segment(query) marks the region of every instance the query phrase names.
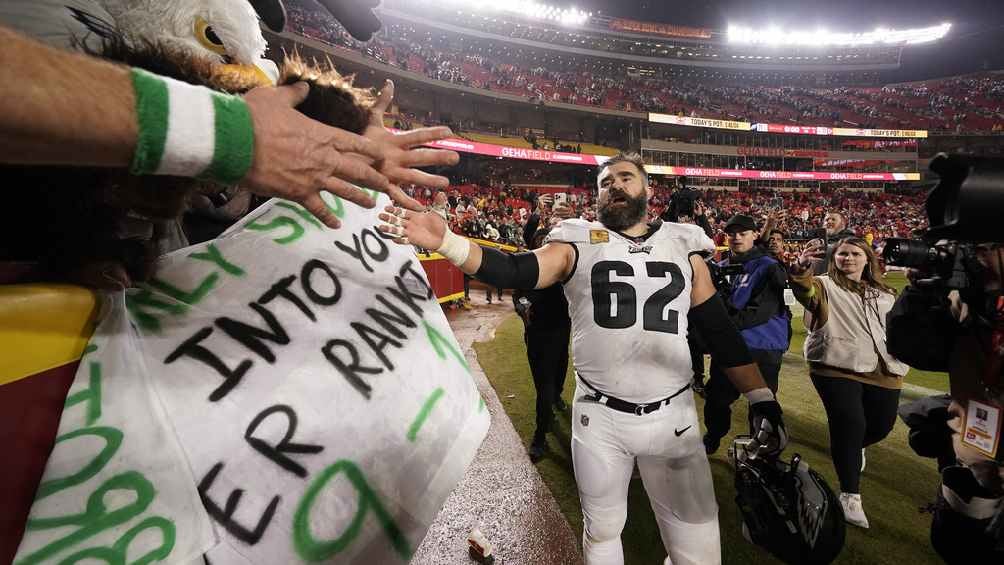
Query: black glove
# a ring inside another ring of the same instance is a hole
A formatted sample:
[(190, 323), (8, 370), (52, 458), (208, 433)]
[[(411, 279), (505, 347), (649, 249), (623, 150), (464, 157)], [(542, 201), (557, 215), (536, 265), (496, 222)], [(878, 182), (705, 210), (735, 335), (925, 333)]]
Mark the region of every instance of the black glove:
[(782, 417), (782, 410), (777, 400), (764, 400), (750, 405), (749, 410), (750, 432), (752, 440), (747, 449), (753, 456), (763, 456), (770, 457), (779, 455), (787, 445), (788, 437)]

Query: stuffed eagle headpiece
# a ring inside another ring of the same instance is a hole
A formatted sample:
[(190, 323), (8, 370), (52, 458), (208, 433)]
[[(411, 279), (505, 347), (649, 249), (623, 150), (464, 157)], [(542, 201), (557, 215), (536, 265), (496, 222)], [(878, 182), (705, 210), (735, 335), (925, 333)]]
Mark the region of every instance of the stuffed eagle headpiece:
[[(267, 43), (261, 32), (255, 8), (246, 0), (99, 0), (102, 6), (112, 18), (116, 27), (129, 43), (141, 41), (186, 51), (195, 56), (203, 57), (233, 71), (247, 74), (263, 84), (275, 84), (279, 77), (277, 64), (265, 57)], [(265, 23), (280, 30), (284, 24), (284, 15), (281, 19)], [(281, 3), (256, 1), (258, 5), (278, 5), (282, 14)]]
[[(17, 0), (0, 2), (0, 23), (57, 46), (82, 50), (94, 55), (223, 92), (242, 94), (257, 86), (308, 82), (311, 94), (297, 109), (315, 120), (359, 134), (368, 124), (375, 99), (371, 91), (357, 88), (333, 68), (308, 64), (295, 56), (286, 58), (281, 68), (265, 57), (267, 45), (259, 24), (259, 18), (273, 31), (281, 31), (286, 21), (282, 0)], [(154, 221), (178, 219), (193, 193), (220, 190), (196, 179), (166, 176), (132, 176), (125, 170), (34, 166), (1, 168), (12, 210), (24, 206), (44, 213), (48, 220), (41, 228), (24, 215), (0, 227), (0, 260), (29, 261), (39, 266), (32, 274), (39, 278), (83, 283), (89, 286), (107, 286), (93, 276), (114, 267), (124, 269), (130, 281), (146, 281), (154, 272), (156, 241), (122, 238), (119, 228), (127, 217), (144, 217)], [(353, 5), (376, 6), (376, 0), (320, 0), (325, 7), (336, 6), (342, 10)], [(19, 235), (30, 232), (36, 235), (28, 241)]]

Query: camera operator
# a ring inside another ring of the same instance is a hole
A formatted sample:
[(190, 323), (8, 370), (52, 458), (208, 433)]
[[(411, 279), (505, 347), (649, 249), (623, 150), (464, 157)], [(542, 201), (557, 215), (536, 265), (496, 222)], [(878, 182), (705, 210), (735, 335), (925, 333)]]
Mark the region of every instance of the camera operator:
[(906, 288), (889, 317), (890, 348), (926, 369), (949, 372), (951, 396), (923, 399), (901, 408), (901, 414), (911, 429), (910, 444), (919, 454), (937, 458), (942, 476), (942, 483), (934, 513), (931, 535), (932, 546), (947, 563), (958, 562), (962, 554), (993, 558), (999, 563), (1004, 557), (1004, 455), (1000, 446), (1002, 393), (1001, 371), (1004, 352), (1004, 245), (976, 246), (974, 255), (982, 272), (973, 282), (977, 289), (926, 288), (921, 281), (922, 274), (910, 271), (912, 285)]
[(695, 224), (702, 228), (709, 237), (713, 237), (714, 232), (707, 217), (707, 209), (700, 200), (701, 193), (696, 190), (686, 186), (686, 177), (678, 177), (678, 187), (670, 197), (669, 203), (660, 218), (666, 222)]
[[(716, 276), (716, 285), (726, 302), (731, 319), (735, 323), (770, 389), (776, 393), (782, 357), (790, 344), (789, 313), (784, 304), (783, 295), (787, 277), (779, 262), (754, 244), (759, 235), (755, 221), (750, 216), (736, 215), (725, 226), (726, 233), (730, 234), (730, 257), (718, 264), (714, 270), (724, 274), (735, 270), (730, 282)], [(707, 454), (715, 453), (731, 425), (731, 406), (740, 395), (713, 357), (707, 386), (704, 419), (707, 430), (703, 440)]]
[[(695, 224), (702, 228), (709, 238), (714, 238), (714, 231), (707, 217), (708, 210), (700, 200), (701, 194), (696, 190), (686, 187), (686, 177), (682, 176), (677, 179), (678, 187), (671, 196), (668, 204), (660, 219), (666, 222)], [(708, 349), (703, 339), (696, 328), (688, 328), (688, 346), (690, 351), (693, 374), (693, 390), (702, 397), (706, 394), (704, 379), (704, 356)]]
[(937, 459), (942, 480), (932, 512), (931, 543), (939, 555), (948, 563), (977, 562), (1004, 563), (1004, 449), (1001, 445), (1004, 380), (1004, 243), (999, 221), (1004, 204), (1004, 163), (999, 159), (940, 154), (931, 161), (930, 170), (940, 177), (938, 185), (929, 193), (925, 205), (930, 227), (921, 241), (888, 239), (883, 254), (887, 264), (909, 268), (910, 284), (897, 301), (888, 317), (889, 351), (920, 369), (949, 372), (950, 395), (922, 399), (900, 407), (900, 416), (910, 428), (910, 445), (919, 455)]
[(893, 428), (903, 379), (909, 368), (887, 351), (885, 320), (894, 303), (896, 291), (881, 281), (881, 270), (877, 257), (865, 240), (850, 236), (838, 242), (825, 276), (812, 276), (813, 264), (821, 261), (826, 249), (822, 240), (810, 243), (789, 270), (794, 297), (805, 307), (805, 323), (808, 333), (804, 347), (804, 355), (809, 364), (810, 376), (826, 410), (830, 437), (831, 454), (841, 487), (839, 498), (847, 522), (863, 528), (870, 527), (862, 506), (859, 478), (865, 467), (864, 448), (885, 438)]

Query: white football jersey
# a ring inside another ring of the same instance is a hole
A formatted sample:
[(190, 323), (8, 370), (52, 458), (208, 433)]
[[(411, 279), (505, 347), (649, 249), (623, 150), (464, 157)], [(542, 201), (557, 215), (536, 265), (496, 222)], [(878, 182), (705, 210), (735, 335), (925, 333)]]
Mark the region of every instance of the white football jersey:
[(714, 243), (698, 226), (665, 222), (645, 240), (636, 242), (595, 222), (573, 219), (563, 221), (550, 231), (547, 241), (571, 243), (577, 252), (577, 259), (571, 275), (563, 284), (572, 323), (572, 347), (574, 367), (581, 377), (602, 392), (634, 403), (648, 403), (668, 397), (691, 381), (692, 373), (687, 334), (693, 272), (689, 259), (690, 253), (714, 251)]

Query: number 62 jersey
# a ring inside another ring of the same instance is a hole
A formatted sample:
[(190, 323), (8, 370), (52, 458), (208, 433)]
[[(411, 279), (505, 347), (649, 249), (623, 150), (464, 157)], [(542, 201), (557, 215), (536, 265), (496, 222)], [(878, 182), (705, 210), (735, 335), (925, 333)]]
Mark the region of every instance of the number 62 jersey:
[(601, 223), (572, 219), (561, 222), (550, 231), (547, 241), (572, 244), (576, 252), (576, 261), (571, 274), (563, 284), (572, 324), (572, 354), (576, 372), (591, 385), (603, 393), (634, 403), (648, 403), (668, 397), (689, 383), (692, 378), (691, 360), (687, 340), (687, 316), (690, 306), (693, 271), (688, 258), (693, 252), (713, 252), (714, 242), (696, 225), (669, 223), (653, 226), (645, 238), (629, 238), (605, 227)]

